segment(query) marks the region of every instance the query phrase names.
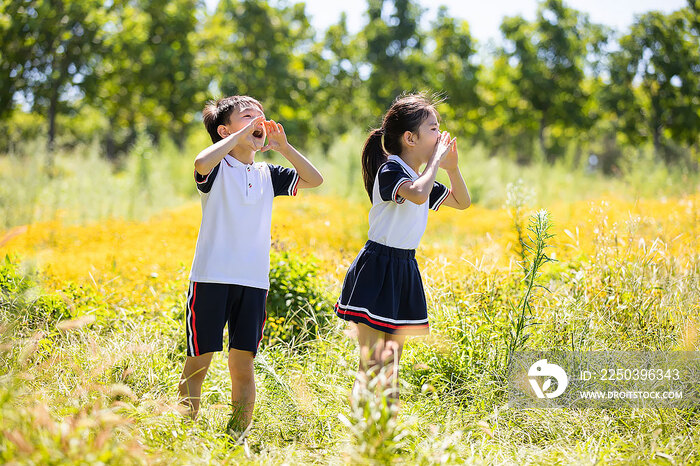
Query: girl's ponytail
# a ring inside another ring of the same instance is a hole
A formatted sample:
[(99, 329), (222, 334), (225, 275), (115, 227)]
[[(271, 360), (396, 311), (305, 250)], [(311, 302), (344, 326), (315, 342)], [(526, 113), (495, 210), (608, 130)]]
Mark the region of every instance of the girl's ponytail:
[(365, 188), (369, 196), (371, 202), (374, 182), (375, 178), (380, 167), (387, 159), (387, 155), (383, 148), (382, 139), (384, 135), (384, 129), (380, 128), (372, 131), (366, 141), (363, 148), (362, 155), (362, 171)]

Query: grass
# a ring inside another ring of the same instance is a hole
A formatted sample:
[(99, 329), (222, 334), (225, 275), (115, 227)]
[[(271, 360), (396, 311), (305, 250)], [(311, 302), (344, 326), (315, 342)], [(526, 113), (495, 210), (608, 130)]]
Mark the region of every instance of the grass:
[[(648, 188), (581, 172), (563, 178), (564, 167), (521, 169), (502, 160), (481, 157), (479, 148), (464, 151), (463, 170), (478, 202), (464, 213), (445, 209), (432, 214), (418, 254), (429, 305), (431, 336), (409, 339), (401, 362), (401, 410), (395, 424), (379, 404), (377, 422), (371, 423), (347, 400), (358, 361), (354, 338), (330, 310), (348, 266), (366, 239), (368, 205), (356, 175), (350, 177), (351, 152), (362, 136), (340, 139), (324, 169), (326, 184), (321, 192), (276, 200), (273, 216), (273, 269), (278, 289), (309, 297), (313, 305), (295, 299), (265, 335), (256, 364), (257, 401), (248, 449), (236, 445), (226, 432), (230, 384), (223, 354), (216, 354), (204, 386), (201, 416), (194, 424), (182, 418), (175, 388), (184, 362), (184, 299), (200, 213), (192, 194), (190, 158), (141, 143), (141, 160), (133, 154), (117, 169), (93, 155), (58, 154), (53, 174), (29, 174), (25, 167), (42, 160), (38, 155), (0, 159), (15, 188), (3, 190), (3, 212), (16, 211), (0, 240), (0, 315), (0, 459), (5, 463), (203, 464), (233, 462), (268, 463), (409, 463), (612, 464), (623, 463), (698, 464), (700, 434), (698, 410), (646, 409), (519, 410), (508, 407), (504, 375), (518, 309), (535, 325), (524, 326), (517, 345), (526, 349), (621, 350), (634, 349), (697, 350), (700, 307), (700, 251), (698, 221), (700, 198), (692, 184), (664, 191), (665, 196), (638, 196)], [(535, 282), (523, 280), (521, 241), (531, 214), (546, 207), (553, 222), (546, 244), (551, 263), (542, 263)], [(75, 183), (82, 169), (102, 175)]]
[[(165, 138), (157, 147), (144, 135), (140, 136), (128, 154), (113, 162), (105, 160), (98, 144), (92, 144), (58, 149), (50, 155), (46, 153), (44, 140), (38, 139), (27, 143), (0, 157), (0, 229), (6, 229), (15, 226), (56, 219), (69, 223), (82, 223), (111, 217), (144, 220), (164, 209), (178, 206), (197, 197), (192, 177), (194, 156), (210, 143), (204, 131), (193, 134), (181, 150)], [(508, 186), (521, 180), (533, 205), (544, 205), (556, 200), (569, 203), (578, 201), (612, 197), (624, 200), (676, 198), (699, 191), (700, 183), (699, 174), (681, 166), (668, 167), (658, 163), (650, 147), (626, 151), (619, 176), (611, 178), (591, 170), (570, 158), (565, 158), (552, 165), (540, 161), (528, 166), (520, 166), (503, 154), (489, 155), (487, 148), (460, 144), (460, 165), (474, 202), (483, 208), (500, 208), (508, 199)], [(325, 154), (316, 146), (305, 152), (324, 175), (326, 181), (316, 192), (325, 195), (355, 201), (359, 204), (369, 202), (361, 180), (360, 151), (366, 134), (357, 129), (339, 137)], [(258, 155), (258, 159), (289, 165), (281, 155), (270, 152)], [(437, 179), (447, 183), (445, 174), (441, 173)]]
[[(355, 345), (338, 319), (316, 319), (316, 338), (308, 340), (266, 340), (256, 363), (258, 397), (248, 453), (225, 435), (229, 381), (223, 354), (216, 355), (205, 385), (202, 416), (195, 424), (182, 420), (177, 404), (175, 388), (184, 356), (182, 316), (187, 267), (198, 221), (196, 204), (162, 213), (146, 222), (114, 220), (86, 225), (36, 224), (4, 245), (3, 252), (27, 258), (8, 262), (3, 276), (16, 285), (3, 287), (3, 365), (0, 388), (0, 415), (5, 435), (0, 446), (3, 461), (37, 462), (194, 463), (241, 461), (273, 463), (366, 461), (367, 457), (416, 462), (580, 463), (633, 461), (697, 462), (698, 432), (696, 413), (667, 410), (568, 411), (508, 410), (503, 385), (504, 361), (511, 335), (510, 305), (523, 296), (522, 272), (517, 266), (514, 230), (506, 211), (439, 212), (433, 216), (420, 256), (429, 302), (433, 335), (409, 340), (402, 363), (402, 409), (391, 441), (378, 444), (351, 408), (347, 399), (357, 361)], [(660, 203), (655, 201), (583, 203), (551, 207), (561, 212), (551, 244), (559, 262), (543, 266), (541, 279), (552, 293), (534, 292), (530, 309), (539, 325), (531, 327), (526, 347), (561, 349), (697, 349), (698, 283), (697, 230), (692, 237), (692, 215), (700, 199), (695, 196)], [(332, 229), (320, 227), (327, 220), (342, 225), (348, 213), (365, 210), (353, 202), (304, 194), (298, 199), (280, 199), (275, 208), (275, 245), (293, 250), (319, 266), (320, 276), (304, 285), (337, 295), (342, 274), (362, 242), (363, 226)], [(494, 249), (479, 262), (475, 259), (485, 243)], [(625, 225), (631, 213), (644, 211), (645, 216)], [(583, 210), (595, 212), (590, 222), (579, 213)], [(485, 240), (481, 228), (488, 228), (491, 239)], [(458, 247), (449, 246), (456, 237), (462, 238)]]

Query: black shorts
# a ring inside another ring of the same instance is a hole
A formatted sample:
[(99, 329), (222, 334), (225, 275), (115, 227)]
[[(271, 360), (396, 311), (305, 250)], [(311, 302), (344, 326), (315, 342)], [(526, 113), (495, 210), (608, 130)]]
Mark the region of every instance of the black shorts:
[(266, 317), (266, 299), (268, 290), (232, 284), (190, 282), (186, 306), (186, 322), (187, 356), (197, 356), (210, 352), (223, 350), (223, 328), (228, 322), (229, 342), (229, 349), (249, 351), (255, 354), (261, 341)]
[(350, 267), (345, 278), (340, 297), (335, 307), (336, 315), (345, 320), (361, 323), (378, 330), (392, 334), (420, 335), (429, 333), (429, 325), (426, 301), (422, 281), (415, 257), (415, 251), (389, 247), (372, 241), (368, 241)]

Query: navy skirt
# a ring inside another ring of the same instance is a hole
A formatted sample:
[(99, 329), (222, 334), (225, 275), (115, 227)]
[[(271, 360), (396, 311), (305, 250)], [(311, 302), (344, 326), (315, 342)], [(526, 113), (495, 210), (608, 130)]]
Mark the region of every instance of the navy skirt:
[(363, 324), (386, 333), (416, 335), (429, 334), (426, 299), (420, 274), (415, 257), (415, 251), (389, 247), (369, 240), (350, 267), (345, 278), (340, 298), (335, 307), (336, 314), (342, 319)]

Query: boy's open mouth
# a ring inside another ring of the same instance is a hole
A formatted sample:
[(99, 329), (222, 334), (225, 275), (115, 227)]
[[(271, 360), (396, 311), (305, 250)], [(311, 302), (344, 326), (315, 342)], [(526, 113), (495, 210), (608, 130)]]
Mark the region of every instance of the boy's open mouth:
[(262, 138), (263, 136), (263, 132), (261, 129), (257, 129), (252, 133), (253, 137), (258, 138)]

